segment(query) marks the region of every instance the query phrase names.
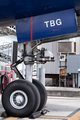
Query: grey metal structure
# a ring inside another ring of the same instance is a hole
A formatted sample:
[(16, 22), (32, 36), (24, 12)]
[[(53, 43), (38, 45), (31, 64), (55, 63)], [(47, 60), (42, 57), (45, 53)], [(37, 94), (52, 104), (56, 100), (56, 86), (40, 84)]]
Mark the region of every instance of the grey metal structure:
[[(74, 86), (79, 87), (80, 87), (80, 55), (68, 55), (67, 58), (67, 73), (68, 73), (72, 74), (73, 78), (73, 87), (76, 87)], [(78, 74), (78, 79), (77, 77)]]
[(75, 46), (74, 42), (69, 40), (64, 40), (66, 41), (59, 41), (58, 44), (58, 53), (72, 53), (76, 52), (75, 49), (74, 45)]
[(78, 73), (78, 69), (80, 68), (80, 55), (68, 55), (67, 58), (67, 73)]
[(41, 67), (40, 69), (39, 67), (39, 80), (45, 87), (45, 69)]
[(44, 47), (48, 50), (52, 52), (55, 57), (55, 62), (48, 62), (42, 66), (45, 68), (45, 73), (48, 74), (59, 74), (59, 56), (57, 52), (57, 42), (49, 42), (51, 43), (46, 43), (41, 45), (41, 47)]

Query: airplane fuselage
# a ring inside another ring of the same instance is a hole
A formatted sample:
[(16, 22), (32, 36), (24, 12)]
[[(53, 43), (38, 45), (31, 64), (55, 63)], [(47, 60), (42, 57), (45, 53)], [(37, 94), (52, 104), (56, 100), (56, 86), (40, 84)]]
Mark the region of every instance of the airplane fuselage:
[(18, 19), (27, 17), (39, 15), (53, 12), (64, 10), (68, 9), (75, 8), (75, 9), (79, 15), (80, 13), (80, 0), (1, 0), (0, 3), (0, 26), (7, 25), (8, 25), (12, 23), (14, 23), (15, 19)]

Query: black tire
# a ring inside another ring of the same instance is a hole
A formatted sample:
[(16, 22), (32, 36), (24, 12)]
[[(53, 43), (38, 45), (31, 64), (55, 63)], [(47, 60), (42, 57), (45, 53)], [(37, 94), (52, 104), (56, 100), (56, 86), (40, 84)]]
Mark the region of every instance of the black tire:
[[(36, 85), (34, 85), (28, 81), (21, 80), (17, 80), (12, 82), (8, 85), (7, 85), (3, 92), (2, 97), (2, 103), (4, 108), (9, 115), (20, 117), (25, 117), (25, 116), (29, 117), (33, 112), (37, 111), (38, 108), (40, 104), (40, 95), (37, 88), (34, 86)], [(23, 96), (23, 99), (21, 98), (23, 103), (21, 103), (21, 100), (17, 101), (18, 98), (19, 97), (22, 96)], [(24, 101), (27, 101), (27, 99), (28, 97), (28, 101), (27, 103)], [(20, 108), (21, 106), (19, 105), (22, 105), (23, 108)], [(25, 95), (24, 95), (25, 93), (27, 97), (26, 99)], [(11, 102), (11, 100), (13, 101), (15, 102)], [(13, 93), (14, 95), (12, 98)], [(24, 105), (26, 106), (23, 107), (23, 105)], [(14, 107), (18, 106), (17, 107), (17, 108)], [(17, 97), (14, 96), (19, 96)], [(24, 104), (26, 103), (26, 105)], [(16, 92), (18, 93), (15, 93)], [(19, 110), (18, 108), (19, 107)]]
[(41, 84), (43, 83), (41, 83), (37, 80), (33, 79), (33, 83), (37, 88), (39, 90), (40, 96), (40, 107), (39, 105), (38, 111), (42, 110), (45, 105), (47, 101), (47, 93), (45, 87)]

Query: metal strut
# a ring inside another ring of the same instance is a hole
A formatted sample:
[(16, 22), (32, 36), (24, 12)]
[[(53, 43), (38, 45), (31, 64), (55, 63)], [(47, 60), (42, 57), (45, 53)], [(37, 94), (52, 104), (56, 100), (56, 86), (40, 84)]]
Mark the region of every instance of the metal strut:
[(20, 79), (24, 79), (24, 78), (17, 68), (16, 66), (24, 61), (24, 58), (22, 58), (20, 59), (14, 63), (12, 64), (11, 65), (11, 69), (14, 70), (14, 71), (17, 75), (19, 78)]
[[(23, 46), (21, 50), (22, 54), (22, 58), (17, 61), (17, 55), (16, 52), (17, 50), (17, 44), (16, 47), (16, 51), (14, 52), (13, 56), (14, 54), (13, 58), (14, 58), (13, 62), (11, 66), (11, 69), (14, 70), (14, 71), (17, 75), (19, 78), (20, 79), (24, 79), (24, 78), (20, 72), (19, 71), (17, 67), (16, 66), (24, 61), (24, 64), (27, 65), (31, 65), (31, 66), (36, 62), (38, 64), (45, 64), (47, 62), (53, 61), (54, 63), (55, 59), (54, 61), (54, 56), (51, 52), (44, 48), (38, 49), (37, 46), (42, 43), (40, 42), (41, 43), (37, 43), (34, 47), (33, 45), (32, 49), (30, 45), (28, 49), (30, 50), (28, 52), (27, 49), (27, 45), (29, 44), (25, 45), (27, 44), (23, 44)], [(29, 68), (28, 71), (30, 70), (29, 74), (26, 76), (30, 76), (28, 75), (32, 73), (30, 73), (31, 71)], [(15, 46), (14, 45), (14, 49), (15, 51)], [(15, 55), (16, 53), (16, 55), (16, 57)]]

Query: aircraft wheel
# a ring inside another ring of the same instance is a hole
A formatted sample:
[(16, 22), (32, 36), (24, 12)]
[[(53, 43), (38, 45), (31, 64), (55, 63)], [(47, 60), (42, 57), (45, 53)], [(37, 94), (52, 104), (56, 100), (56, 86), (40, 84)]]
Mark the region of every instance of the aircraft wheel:
[(42, 110), (46, 103), (47, 99), (47, 93), (45, 87), (41, 84), (43, 83), (41, 83), (37, 80), (33, 79), (33, 83), (37, 88), (39, 90), (40, 96), (40, 105), (38, 109), (38, 111)]
[(35, 112), (39, 108), (40, 102), (40, 95), (38, 89), (34, 86), (36, 85), (34, 85), (28, 81), (20, 80), (16, 80), (7, 85), (3, 92), (2, 97), (2, 103), (4, 108), (9, 115), (20, 117), (24, 117), (27, 116), (27, 117), (31, 115), (31, 113)]

